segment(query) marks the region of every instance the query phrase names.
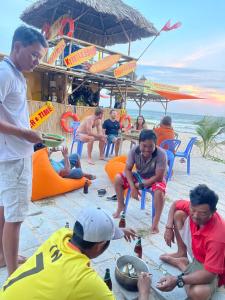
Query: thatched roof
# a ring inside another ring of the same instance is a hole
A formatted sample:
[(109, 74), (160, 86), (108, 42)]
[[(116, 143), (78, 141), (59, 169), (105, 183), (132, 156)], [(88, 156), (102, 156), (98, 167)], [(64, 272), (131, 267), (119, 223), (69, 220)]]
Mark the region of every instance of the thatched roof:
[(153, 24), (148, 21), (135, 9), (125, 4), (120, 0), (39, 0), (26, 9), (21, 15), (21, 19), (28, 24), (41, 29), (46, 22), (53, 23), (61, 16), (69, 12), (74, 19), (79, 18), (75, 23), (75, 31), (74, 36), (79, 39), (105, 47), (106, 46), (121, 43), (128, 43), (128, 36), (131, 41), (156, 35), (158, 33)]

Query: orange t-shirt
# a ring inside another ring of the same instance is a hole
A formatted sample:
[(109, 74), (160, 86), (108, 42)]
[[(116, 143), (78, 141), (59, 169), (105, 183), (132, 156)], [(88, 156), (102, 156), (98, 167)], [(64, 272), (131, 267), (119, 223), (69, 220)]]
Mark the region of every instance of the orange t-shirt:
[(174, 131), (172, 127), (167, 126), (163, 125), (159, 125), (161, 126), (154, 128), (154, 131), (157, 137), (157, 146), (161, 146), (159, 145), (165, 140), (170, 139), (174, 139), (175, 137)]

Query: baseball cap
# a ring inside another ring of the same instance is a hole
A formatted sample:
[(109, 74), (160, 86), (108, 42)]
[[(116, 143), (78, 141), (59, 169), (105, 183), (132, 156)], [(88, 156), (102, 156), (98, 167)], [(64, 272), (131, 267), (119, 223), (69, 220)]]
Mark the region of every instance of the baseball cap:
[[(74, 227), (74, 231), (75, 235), (85, 241), (90, 242), (98, 242), (114, 240), (122, 238), (124, 236), (124, 232), (119, 228), (115, 225), (113, 219), (101, 208), (90, 207), (82, 210), (79, 215), (75, 223)], [(81, 227), (82, 225), (82, 231)]]

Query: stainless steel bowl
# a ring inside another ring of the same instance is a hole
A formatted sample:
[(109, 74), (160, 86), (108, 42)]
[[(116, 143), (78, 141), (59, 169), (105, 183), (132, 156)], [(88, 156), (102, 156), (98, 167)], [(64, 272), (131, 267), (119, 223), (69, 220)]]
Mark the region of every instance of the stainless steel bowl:
[(125, 266), (129, 263), (132, 264), (135, 269), (137, 273), (144, 272), (149, 272), (148, 266), (147, 265), (144, 261), (137, 257), (128, 255), (124, 255), (124, 256), (119, 257), (116, 263), (115, 273), (115, 277), (119, 284), (127, 290), (130, 291), (137, 291), (137, 283), (138, 279), (137, 278), (133, 278), (129, 276), (122, 271)]

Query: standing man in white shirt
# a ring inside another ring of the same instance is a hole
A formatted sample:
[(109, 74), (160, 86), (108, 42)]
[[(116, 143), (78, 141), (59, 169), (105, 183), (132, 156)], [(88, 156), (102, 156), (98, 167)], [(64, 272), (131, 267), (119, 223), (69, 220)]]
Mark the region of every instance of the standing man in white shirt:
[(17, 28), (13, 36), (11, 52), (9, 57), (5, 57), (0, 64), (0, 268), (6, 264), (9, 275), (13, 273), (18, 267), (18, 262), (22, 263), (25, 258), (18, 256), (20, 226), (26, 215), (31, 194), (32, 178), (32, 163), (31, 159), (33, 150), (33, 144), (41, 141), (40, 135), (30, 129), (29, 116), (28, 112), (26, 94), (27, 90), (26, 81), (22, 73), (23, 71), (32, 72), (46, 52), (47, 43), (42, 34), (32, 28), (22, 26)]

